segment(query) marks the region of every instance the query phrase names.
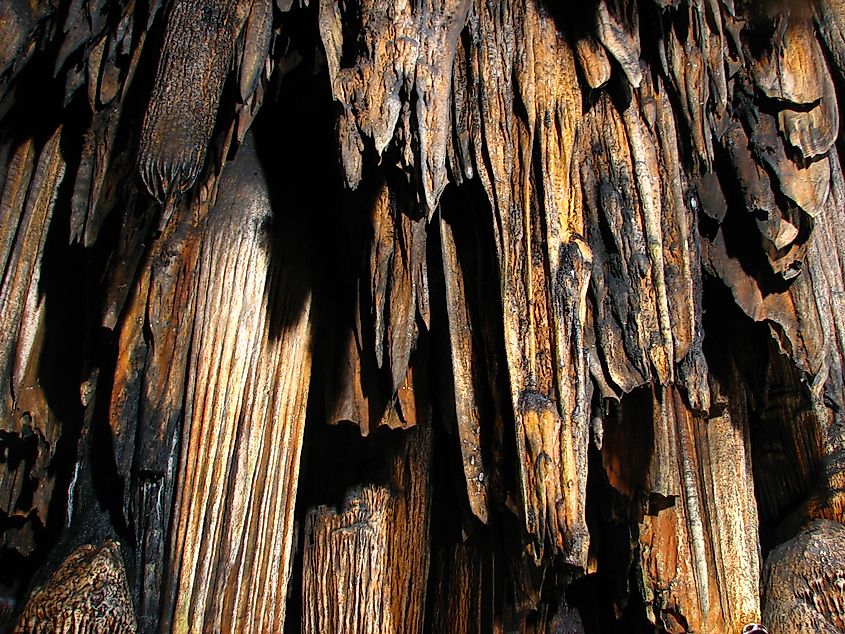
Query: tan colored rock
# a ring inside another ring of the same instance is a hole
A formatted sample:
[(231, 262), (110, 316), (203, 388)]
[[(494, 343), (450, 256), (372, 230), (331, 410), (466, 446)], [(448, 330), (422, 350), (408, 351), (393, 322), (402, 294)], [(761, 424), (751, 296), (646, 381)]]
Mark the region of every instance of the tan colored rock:
[(13, 631), (16, 634), (78, 633), (83, 632), (91, 634), (135, 634), (136, 624), (119, 543), (107, 540), (102, 546), (84, 545), (74, 550), (44, 585), (32, 593)]

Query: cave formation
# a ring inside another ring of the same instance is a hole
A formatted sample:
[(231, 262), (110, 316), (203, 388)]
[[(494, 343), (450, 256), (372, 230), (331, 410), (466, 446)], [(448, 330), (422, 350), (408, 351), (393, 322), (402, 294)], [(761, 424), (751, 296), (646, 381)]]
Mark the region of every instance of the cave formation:
[(845, 0), (646, 0), (4, 0), (0, 6), (0, 632), (313, 632), (738, 633), (754, 622), (774, 633), (845, 632), (845, 189), (838, 103), (845, 88)]

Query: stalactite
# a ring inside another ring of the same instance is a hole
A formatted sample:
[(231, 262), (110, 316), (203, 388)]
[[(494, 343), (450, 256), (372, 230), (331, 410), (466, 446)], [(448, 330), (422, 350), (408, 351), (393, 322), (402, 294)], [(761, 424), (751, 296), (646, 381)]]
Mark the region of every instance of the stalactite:
[[(109, 629), (96, 603), (107, 594), (124, 631), (599, 631), (736, 632), (758, 619), (787, 632), (789, 616), (841, 628), (841, 562), (834, 556), (845, 507), (845, 273), (845, 188), (841, 160), (839, 97), (845, 82), (845, 6), (841, 1), (589, 0), (570, 6), (543, 0), (324, 0), (10, 1), (0, 5), (0, 625), (31, 632), (66, 625), (55, 596), (83, 610), (77, 628)], [(100, 560), (111, 582), (98, 586)]]

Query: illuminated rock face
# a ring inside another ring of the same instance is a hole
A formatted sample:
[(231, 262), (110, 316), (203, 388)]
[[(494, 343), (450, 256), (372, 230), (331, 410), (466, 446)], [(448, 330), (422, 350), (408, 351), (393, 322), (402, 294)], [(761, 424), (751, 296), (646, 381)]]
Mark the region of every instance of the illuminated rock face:
[[(845, 260), (845, 194), (838, 100), (845, 87), (845, 3), (748, 0), (388, 0), (213, 0), (10, 0), (0, 4), (0, 628), (18, 623), (49, 598), (33, 587), (96, 543), (126, 570), (122, 605), (141, 631), (323, 631), (738, 632), (751, 622), (776, 628), (778, 611), (831, 571), (788, 577), (774, 565), (814, 535), (813, 520), (842, 523), (845, 504)], [(817, 582), (810, 595), (817, 613), (836, 604), (835, 583)]]

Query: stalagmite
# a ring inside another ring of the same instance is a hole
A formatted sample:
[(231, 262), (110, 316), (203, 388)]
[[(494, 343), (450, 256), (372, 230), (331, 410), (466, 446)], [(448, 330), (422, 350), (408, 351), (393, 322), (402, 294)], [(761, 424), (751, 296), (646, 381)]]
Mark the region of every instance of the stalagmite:
[(14, 631), (18, 633), (59, 632), (109, 632), (128, 634), (136, 632), (136, 623), (120, 551), (120, 545), (111, 540), (100, 547), (84, 545), (73, 552), (44, 586), (34, 591), (22, 613)]

